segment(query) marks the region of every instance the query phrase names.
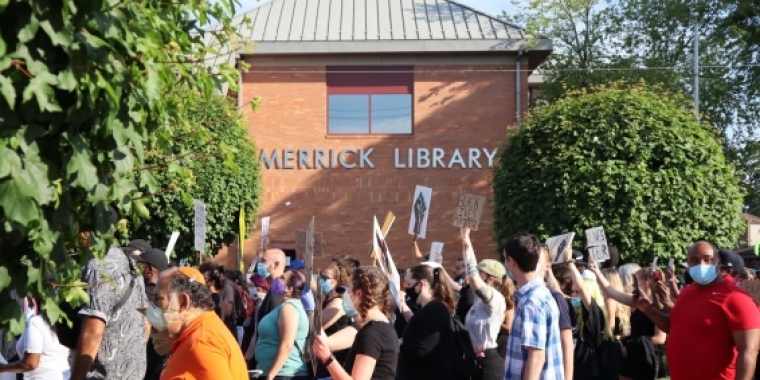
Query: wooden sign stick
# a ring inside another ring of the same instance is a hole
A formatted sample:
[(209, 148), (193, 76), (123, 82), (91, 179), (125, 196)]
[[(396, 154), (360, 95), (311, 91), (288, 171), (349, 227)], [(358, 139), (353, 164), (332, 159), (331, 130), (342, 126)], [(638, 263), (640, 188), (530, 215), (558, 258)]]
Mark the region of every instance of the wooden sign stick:
[[(381, 228), (381, 232), (383, 233), (383, 236), (387, 236), (388, 233), (392, 225), (395, 220), (395, 215), (391, 212), (389, 211), (385, 219)], [(373, 265), (375, 265), (377, 259), (371, 243), (370, 252), (370, 257), (371, 257), (373, 261)]]

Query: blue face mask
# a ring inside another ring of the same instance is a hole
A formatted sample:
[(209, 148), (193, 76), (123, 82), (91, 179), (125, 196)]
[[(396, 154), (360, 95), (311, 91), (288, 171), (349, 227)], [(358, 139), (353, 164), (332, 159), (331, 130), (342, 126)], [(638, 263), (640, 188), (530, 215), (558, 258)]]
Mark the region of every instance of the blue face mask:
[(343, 307), (346, 314), (350, 317), (354, 316), (354, 315), (358, 314), (357, 310), (356, 310), (352, 300), (351, 299), (348, 291), (347, 289), (342, 296), (343, 302)]
[(706, 285), (712, 282), (717, 276), (717, 268), (713, 265), (702, 264), (695, 266), (689, 268), (689, 274), (693, 281), (701, 285)]
[(325, 294), (330, 293), (330, 292), (333, 288), (333, 287), (329, 282), (329, 280), (322, 279), (320, 280), (320, 284), (323, 294)]
[(257, 266), (256, 270), (258, 275), (263, 278), (269, 278), (271, 274), (268, 270), (265, 264), (261, 263), (258, 263)]
[(571, 297), (571, 304), (573, 308), (580, 308), (582, 303), (580, 297)]

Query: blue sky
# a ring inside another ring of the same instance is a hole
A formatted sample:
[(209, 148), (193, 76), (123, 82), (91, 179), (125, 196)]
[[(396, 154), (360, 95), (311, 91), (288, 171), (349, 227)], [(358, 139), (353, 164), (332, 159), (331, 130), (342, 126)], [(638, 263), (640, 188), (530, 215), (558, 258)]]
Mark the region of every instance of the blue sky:
[[(458, 2), (471, 7), (479, 11), (481, 11), (494, 16), (497, 16), (501, 14), (503, 10), (514, 10), (515, 8), (510, 0), (458, 0)], [(268, 2), (272, 0), (239, 0), (241, 6), (239, 7), (240, 11), (244, 12)]]

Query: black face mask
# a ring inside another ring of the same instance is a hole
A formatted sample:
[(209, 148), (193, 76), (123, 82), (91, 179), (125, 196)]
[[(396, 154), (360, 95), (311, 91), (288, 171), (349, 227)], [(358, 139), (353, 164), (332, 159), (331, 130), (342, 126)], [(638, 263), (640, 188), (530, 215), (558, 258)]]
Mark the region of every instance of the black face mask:
[(419, 296), (419, 294), (416, 290), (416, 284), (415, 286), (407, 287), (406, 290), (406, 296), (407, 300), (413, 304), (416, 304), (416, 302)]

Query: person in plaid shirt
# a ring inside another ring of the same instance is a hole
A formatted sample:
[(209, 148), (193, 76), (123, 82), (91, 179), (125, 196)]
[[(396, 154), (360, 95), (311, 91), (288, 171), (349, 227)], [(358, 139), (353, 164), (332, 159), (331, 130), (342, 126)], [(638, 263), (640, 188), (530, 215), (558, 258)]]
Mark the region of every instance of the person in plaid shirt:
[(550, 292), (536, 272), (537, 265), (541, 254), (541, 242), (533, 235), (525, 233), (512, 236), (504, 244), (505, 265), (517, 283), (519, 288), (516, 293), (517, 305), (511, 331), (507, 345), (507, 355), (505, 359), (505, 373), (504, 380), (564, 380), (564, 367), (559, 326), (559, 311), (556, 303)]

